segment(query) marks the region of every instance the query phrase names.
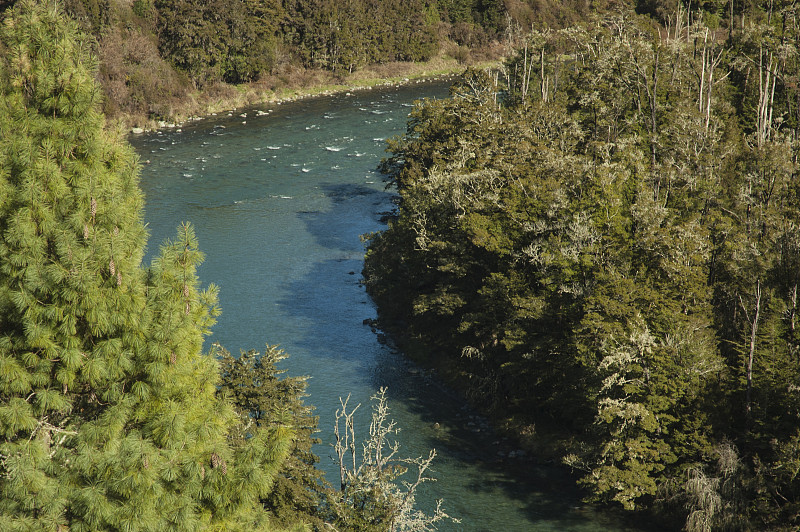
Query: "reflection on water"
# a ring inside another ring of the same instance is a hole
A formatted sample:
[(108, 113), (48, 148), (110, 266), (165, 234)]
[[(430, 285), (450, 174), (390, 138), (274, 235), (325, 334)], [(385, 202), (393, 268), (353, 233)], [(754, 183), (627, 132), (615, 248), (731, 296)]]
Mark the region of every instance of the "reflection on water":
[(291, 375), (310, 375), (308, 401), (317, 407), (323, 443), (315, 449), (330, 480), (339, 474), (331, 459), (332, 423), (339, 398), (352, 394), (351, 405), (363, 403), (359, 432), (367, 433), (369, 397), (381, 386), (387, 386), (393, 415), (402, 429), (398, 438), (405, 456), (418, 456), (435, 447), (438, 454), (434, 467), (435, 483), (425, 485), (420, 498), (423, 502), (443, 498), (448, 512), (462, 520), (461, 525), (443, 525), (440, 530), (499, 531), (526, 530), (624, 530), (620, 522), (584, 506), (570, 479), (558, 468), (537, 466), (528, 456), (507, 457), (514, 448), (491, 432), (484, 420), (464, 406), (457, 396), (380, 340), (368, 324), (377, 315), (360, 282), (364, 248), (359, 235), (382, 229), (380, 217), (394, 206), (375, 169), (383, 153), (383, 139), (402, 132), (411, 101), (424, 96), (446, 97), (447, 85), (438, 83), (320, 98), (273, 107), (273, 111), (250, 109), (184, 126), (181, 131), (166, 131), (132, 139), (144, 163), (142, 179), (152, 251), (183, 221), (192, 221), (207, 260), (199, 272), (202, 282), (219, 284), (222, 312), (212, 338), (232, 351), (262, 347), (265, 343), (279, 344), (291, 355), (286, 364)]

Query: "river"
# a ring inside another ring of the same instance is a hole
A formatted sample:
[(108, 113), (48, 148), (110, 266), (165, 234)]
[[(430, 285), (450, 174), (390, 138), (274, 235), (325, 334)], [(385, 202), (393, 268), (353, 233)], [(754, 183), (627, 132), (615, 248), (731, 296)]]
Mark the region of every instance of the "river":
[(392, 209), (391, 197), (375, 168), (384, 154), (385, 138), (404, 132), (406, 117), (415, 98), (447, 96), (447, 83), (435, 82), (348, 93), (226, 113), (174, 129), (133, 137), (132, 141), (144, 164), (141, 183), (146, 199), (146, 220), (151, 234), (149, 257), (183, 220), (193, 223), (206, 260), (199, 272), (202, 282), (219, 284), (222, 311), (211, 338), (236, 354), (241, 349), (263, 349), (265, 343), (278, 344), (291, 356), (283, 364), (291, 375), (310, 375), (308, 403), (315, 405), (320, 421), (322, 443), (315, 448), (321, 467), (335, 483), (338, 470), (332, 459), (332, 425), (340, 397), (351, 395), (351, 405), (362, 403), (358, 431), (367, 433), (370, 396), (386, 385), (392, 416), (402, 429), (397, 438), (404, 456), (418, 456), (437, 449), (433, 475), (438, 481), (425, 485), (419, 496), (424, 506), (441, 497), (445, 510), (462, 523), (441, 525), (440, 530), (491, 531), (629, 531), (620, 520), (583, 504), (570, 479), (558, 467), (538, 466), (527, 456), (508, 458), (514, 448), (493, 434), (484, 420), (429, 374), (409, 362), (364, 323), (377, 314), (360, 281), (364, 249), (360, 236), (383, 228), (381, 216)]

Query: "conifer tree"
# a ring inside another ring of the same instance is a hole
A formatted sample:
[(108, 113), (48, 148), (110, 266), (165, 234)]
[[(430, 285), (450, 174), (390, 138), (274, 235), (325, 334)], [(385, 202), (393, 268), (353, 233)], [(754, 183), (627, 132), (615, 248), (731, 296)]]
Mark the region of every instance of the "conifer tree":
[(331, 487), (325, 480), (323, 472), (314, 466), (320, 460), (312, 451), (312, 445), (321, 441), (316, 437), (318, 417), (313, 415), (313, 408), (305, 404), (307, 377), (280, 376), (286, 372), (277, 368), (277, 364), (288, 356), (281, 348), (269, 344), (263, 354), (250, 350), (235, 357), (226, 349), (218, 347), (218, 355), (222, 376), (219, 392), (227, 396), (239, 413), (246, 417), (250, 423), (242, 427), (237, 436), (243, 440), (250, 438), (254, 429), (277, 427), (288, 425), (294, 427), (297, 433), (290, 456), (283, 464), (272, 491), (262, 502), (278, 522), (287, 523), (300, 520), (320, 528), (325, 517), (322, 502), (330, 493)]
[(0, 530), (131, 530), (266, 529), (269, 520), (258, 500), (265, 496), (290, 447), (293, 432), (283, 425), (255, 432), (244, 442), (233, 438), (242, 422), (230, 404), (217, 396), (218, 368), (214, 358), (202, 353), (202, 343), (216, 312), (214, 286), (200, 292), (195, 270), (202, 259), (190, 226), (182, 226), (175, 241), (167, 243), (149, 271), (140, 266), (146, 240), (136, 156), (119, 135), (107, 130), (98, 108), (100, 91), (94, 80), (95, 66), (89, 44), (53, 4), (23, 0), (8, 12), (0, 32)]

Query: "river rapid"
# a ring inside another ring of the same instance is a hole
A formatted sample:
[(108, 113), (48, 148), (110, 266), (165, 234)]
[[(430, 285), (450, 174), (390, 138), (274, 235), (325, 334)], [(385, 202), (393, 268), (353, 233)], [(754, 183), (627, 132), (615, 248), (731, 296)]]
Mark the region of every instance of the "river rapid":
[(582, 504), (571, 479), (558, 467), (541, 466), (492, 433), (485, 420), (427, 372), (408, 361), (368, 325), (377, 313), (361, 282), (364, 248), (360, 236), (384, 228), (382, 217), (393, 208), (392, 197), (375, 168), (384, 154), (385, 138), (402, 133), (414, 99), (448, 97), (448, 83), (441, 81), (362, 91), (237, 110), (172, 129), (133, 137), (132, 142), (143, 163), (141, 184), (146, 198), (146, 218), (151, 236), (147, 262), (183, 220), (193, 223), (206, 260), (198, 272), (203, 284), (219, 284), (222, 312), (211, 338), (234, 353), (278, 343), (290, 356), (281, 366), (291, 375), (310, 375), (307, 402), (316, 406), (322, 443), (314, 449), (329, 480), (338, 485), (338, 467), (333, 460), (333, 421), (340, 397), (351, 395), (350, 405), (362, 404), (356, 427), (362, 436), (368, 432), (370, 397), (382, 386), (388, 387), (389, 408), (402, 431), (397, 436), (403, 456), (425, 456), (430, 448), (438, 451), (432, 474), (438, 481), (424, 485), (418, 498), (422, 507), (432, 508), (434, 499), (444, 499), (444, 509), (462, 523), (444, 523), (438, 530), (491, 531), (630, 531), (621, 520)]

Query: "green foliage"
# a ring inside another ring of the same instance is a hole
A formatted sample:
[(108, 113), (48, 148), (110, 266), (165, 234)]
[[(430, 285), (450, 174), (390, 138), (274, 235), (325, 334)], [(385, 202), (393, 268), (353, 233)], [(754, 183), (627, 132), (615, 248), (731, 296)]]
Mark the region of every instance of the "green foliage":
[[(796, 525), (797, 489), (792, 471), (796, 471), (797, 365), (798, 199), (796, 177), (797, 26), (786, 10), (775, 14), (732, 34), (726, 42), (698, 23), (659, 31), (651, 19), (624, 12), (561, 30), (532, 31), (497, 73), (467, 72), (448, 101), (419, 102), (411, 114), (406, 134), (391, 141), (383, 169), (400, 194), (398, 213), (385, 232), (371, 236), (364, 274), (383, 318), (430, 347), (432, 361), (451, 368), (472, 397), (525, 425), (549, 420), (583, 437), (566, 461), (580, 471), (591, 500), (617, 503), (628, 509), (682, 504), (691, 528)], [(714, 465), (735, 446), (736, 469)]]
[(64, 3), (64, 10), (69, 13), (73, 19), (79, 23), (84, 31), (93, 34), (98, 34), (105, 30), (111, 22), (111, 18), (113, 15), (112, 3), (107, 0), (66, 0)]
[(596, 464), (581, 482), (590, 486), (595, 498), (618, 501), (625, 509), (634, 509), (639, 499), (656, 494), (659, 475), (667, 465), (677, 459), (662, 433), (667, 433), (671, 424), (668, 415), (664, 415), (663, 406), (667, 397), (655, 395), (653, 388), (661, 383), (654, 379), (651, 370), (660, 367), (654, 359), (656, 340), (638, 315), (630, 326), (630, 336), (625, 343), (604, 347), (599, 367), (603, 381), (598, 394), (598, 409), (595, 423), (599, 426), (603, 443)]
[(351, 71), (367, 64), (394, 61), (419, 61), (428, 59), (434, 54), (438, 46), (435, 26), (438, 21), (433, 17), (424, 0), (401, 1), (397, 0), (350, 0), (343, 2), (328, 0), (292, 0), (285, 3), (287, 16), (285, 31), (289, 42), (297, 52), (306, 66), (321, 67), (336, 71), (341, 70)]
[(134, 0), (132, 7), (133, 12), (138, 16), (142, 18), (147, 18), (152, 17), (154, 6), (151, 0)]
[(317, 431), (317, 417), (312, 415), (312, 408), (304, 404), (306, 377), (279, 377), (285, 370), (277, 370), (277, 364), (288, 356), (276, 346), (268, 346), (263, 354), (254, 351), (242, 352), (239, 357), (233, 357), (227, 350), (220, 348), (216, 353), (220, 360), (221, 378), (219, 393), (227, 397), (234, 405), (241, 419), (241, 429), (233, 437), (240, 442), (244, 442), (253, 435), (253, 431), (291, 429), (295, 435), (289, 457), (283, 464), (270, 493), (261, 502), (282, 525), (300, 521), (321, 527), (325, 512), (323, 502), (330, 490), (321, 471), (314, 467), (318, 460), (310, 448), (319, 441), (314, 435)]
[(186, 71), (195, 82), (200, 84), (222, 80), (235, 83), (257, 79), (261, 73), (269, 70), (274, 65), (278, 25), (283, 15), (281, 4), (276, 0), (270, 2), (229, 0), (199, 1), (186, 0), (174, 1), (156, 0), (154, 4), (158, 12), (158, 33), (161, 52), (180, 69)]
[(191, 226), (181, 227), (175, 240), (165, 244), (149, 270), (140, 266), (146, 238), (135, 155), (118, 134), (105, 130), (94, 75), (95, 62), (85, 41), (54, 5), (23, 0), (8, 14), (0, 31), (0, 281), (0, 456), (0, 527), (4, 529), (136, 530), (267, 529), (270, 519), (258, 501), (267, 496), (291, 448), (294, 435), (289, 427), (268, 427), (250, 432), (250, 439), (232, 438), (242, 430), (232, 406), (217, 395), (218, 365), (214, 357), (202, 353), (202, 345), (217, 312), (215, 287), (200, 290), (195, 270), (202, 260)]

